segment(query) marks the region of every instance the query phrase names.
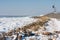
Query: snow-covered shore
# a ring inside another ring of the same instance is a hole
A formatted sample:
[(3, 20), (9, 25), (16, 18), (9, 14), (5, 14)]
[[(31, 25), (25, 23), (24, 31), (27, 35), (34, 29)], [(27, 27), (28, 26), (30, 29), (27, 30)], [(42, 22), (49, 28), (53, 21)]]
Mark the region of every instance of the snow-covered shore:
[[(49, 18), (49, 20), (46, 23), (44, 23), (43, 27), (44, 27), (43, 29), (40, 28), (40, 29), (38, 28), (38, 30), (37, 31), (34, 31), (32, 30), (32, 33), (36, 35), (33, 35), (33, 36), (30, 35), (30, 36), (26, 36), (26, 37), (22, 35), (25, 35), (25, 34), (21, 34), (19, 33), (19, 36), (22, 36), (22, 40), (48, 40), (48, 39), (52, 39), (52, 40), (60, 40), (60, 20), (57, 19), (55, 18)], [(44, 20), (47, 20), (45, 19), (46, 17), (44, 17), (42, 18), (41, 17), (37, 19), (35, 18), (30, 18), (30, 17), (21, 17), (20, 19), (18, 16), (17, 18), (0, 18), (0, 32), (8, 32), (9, 30), (13, 30), (17, 28), (23, 28), (25, 25), (28, 25), (38, 21), (39, 22), (39, 20), (41, 21), (44, 22)], [(14, 37), (16, 37), (16, 35), (14, 33), (12, 36), (14, 35)], [(31, 29), (28, 30), (31, 30), (33, 28), (31, 27)], [(40, 23), (39, 25), (42, 24)], [(36, 26), (36, 28), (38, 27)], [(44, 30), (44, 28), (46, 29)], [(27, 35), (29, 35), (27, 34)], [(41, 18), (41, 19), (40, 18)], [(39, 20), (38, 20), (39, 19)], [(43, 21), (42, 20), (43, 20)], [(35, 24), (34, 24), (35, 25)], [(37, 25), (37, 24), (36, 24)], [(30, 27), (30, 26), (29, 26)], [(26, 29), (27, 30), (27, 29)], [(10, 38), (10, 37), (9, 38)]]

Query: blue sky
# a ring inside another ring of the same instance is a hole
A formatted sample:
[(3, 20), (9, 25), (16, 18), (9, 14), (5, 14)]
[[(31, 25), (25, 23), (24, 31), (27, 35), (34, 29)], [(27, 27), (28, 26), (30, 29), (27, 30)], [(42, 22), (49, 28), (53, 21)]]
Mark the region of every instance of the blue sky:
[[(30, 16), (43, 14), (49, 13), (53, 11), (52, 7), (51, 7), (54, 3), (54, 1), (52, 0), (0, 0), (0, 15), (15, 15), (19, 16), (28, 15)], [(60, 12), (60, 0), (55, 0), (55, 4), (56, 6), (57, 12)]]

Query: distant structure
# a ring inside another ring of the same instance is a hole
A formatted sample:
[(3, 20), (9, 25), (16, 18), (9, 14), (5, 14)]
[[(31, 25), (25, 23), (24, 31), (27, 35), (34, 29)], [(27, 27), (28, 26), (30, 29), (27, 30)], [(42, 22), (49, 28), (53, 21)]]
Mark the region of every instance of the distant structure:
[(52, 5), (52, 7), (54, 11), (52, 12), (56, 13), (56, 9), (55, 5)]
[(56, 12), (56, 10), (55, 5), (52, 5), (52, 7), (54, 11), (52, 12)]
[(57, 13), (56, 12), (55, 0), (53, 0), (53, 6), (52, 4), (53, 12), (53, 13)]

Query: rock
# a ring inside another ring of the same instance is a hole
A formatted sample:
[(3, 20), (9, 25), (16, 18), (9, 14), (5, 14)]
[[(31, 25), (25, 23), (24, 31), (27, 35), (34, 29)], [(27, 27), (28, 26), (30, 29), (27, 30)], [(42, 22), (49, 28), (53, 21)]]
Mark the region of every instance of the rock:
[(60, 31), (53, 31), (56, 33), (60, 34)]
[(52, 33), (50, 32), (44, 32), (41, 34), (46, 35), (52, 35)]

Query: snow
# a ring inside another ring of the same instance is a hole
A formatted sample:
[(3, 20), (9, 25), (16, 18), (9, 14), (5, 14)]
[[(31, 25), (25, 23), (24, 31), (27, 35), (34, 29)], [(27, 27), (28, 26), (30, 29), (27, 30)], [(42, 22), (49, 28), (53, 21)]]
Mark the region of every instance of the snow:
[(54, 18), (51, 18), (50, 22), (49, 20), (48, 23), (45, 24), (48, 26), (45, 26), (47, 30), (47, 31), (51, 32), (56, 31), (60, 31), (60, 21)]
[[(44, 27), (45, 25), (46, 30), (44, 31), (49, 32), (54, 33), (54, 31), (60, 31), (60, 21), (58, 19), (54, 18), (50, 18), (50, 20), (46, 23), (45, 23)], [(42, 35), (40, 32), (39, 36), (33, 36), (25, 37), (26, 40), (34, 39), (35, 40), (49, 40), (47, 39), (52, 38), (53, 40), (57, 39), (55, 40), (60, 40), (60, 34), (53, 35), (55, 36), (51, 35), (52, 36)], [(44, 30), (39, 29), (41, 30), (37, 30), (39, 31), (43, 31)], [(58, 35), (58, 37), (56, 36)], [(33, 33), (34, 33), (34, 32), (33, 31)], [(55, 38), (54, 39), (54, 37), (55, 37)]]
[(14, 38), (11, 40), (15, 40), (17, 36), (16, 35), (12, 35)]
[[(20, 27), (20, 28), (24, 26), (25, 25), (27, 25), (33, 22), (36, 22), (38, 20), (33, 18), (27, 17), (23, 17), (19, 18), (21, 17), (13, 18), (15, 17), (11, 18), (7, 18), (3, 17), (5, 18), (0, 18), (0, 32), (4, 31), (2, 32), (8, 32), (8, 30), (14, 29)], [(52, 32), (53, 33), (55, 31), (60, 31), (60, 20), (59, 20), (55, 18), (50, 18), (50, 20), (46, 23), (45, 23), (44, 27), (47, 29), (44, 31)], [(47, 39), (51, 36), (44, 35), (40, 33), (39, 36), (34, 36), (36, 35), (32, 36), (25, 37), (26, 40), (34, 39), (35, 40), (49, 40)], [(56, 34), (58, 35), (58, 39), (57, 37), (56, 40), (60, 40), (60, 34)], [(42, 32), (44, 30), (40, 29), (38, 31)], [(15, 34), (14, 36), (13, 34), (14, 38), (16, 38)], [(31, 33), (35, 33), (37, 32), (33, 32)], [(22, 35), (23, 35), (23, 34), (22, 33)], [(24, 39), (23, 38), (23, 40), (24, 40)]]
[[(58, 19), (54, 18), (50, 18), (50, 20), (46, 23), (45, 23), (44, 27), (45, 25), (46, 30), (44, 31), (54, 33), (54, 31), (60, 31), (60, 21)], [(60, 34), (54, 35), (55, 37), (54, 39), (52, 34), (51, 36), (44, 35), (40, 33), (39, 36), (33, 36), (25, 37), (26, 40), (34, 39), (35, 40), (49, 40), (47, 39), (51, 38), (55, 40), (56, 37), (56, 40), (60, 40)], [(44, 32), (42, 31), (44, 30), (40, 29), (37, 31)], [(58, 37), (56, 36), (59, 35)], [(34, 32), (33, 31), (33, 33), (34, 33)], [(36, 33), (36, 32), (35, 31), (35, 33)]]
[(28, 17), (15, 17), (17, 18), (14, 17), (10, 18), (12, 17), (8, 18), (5, 17), (1, 18), (0, 19), (0, 31), (8, 32), (8, 30), (9, 30), (20, 27), (20, 28), (24, 26), (25, 25), (29, 24), (36, 21), (36, 19)]

